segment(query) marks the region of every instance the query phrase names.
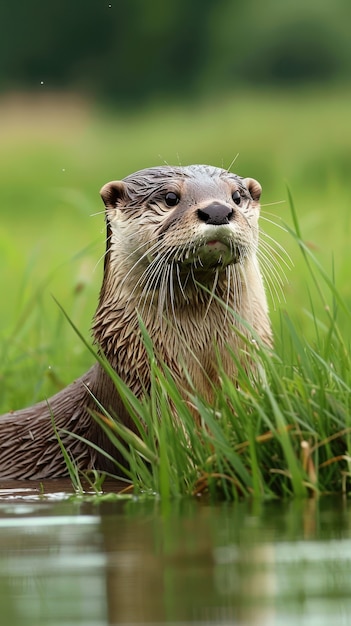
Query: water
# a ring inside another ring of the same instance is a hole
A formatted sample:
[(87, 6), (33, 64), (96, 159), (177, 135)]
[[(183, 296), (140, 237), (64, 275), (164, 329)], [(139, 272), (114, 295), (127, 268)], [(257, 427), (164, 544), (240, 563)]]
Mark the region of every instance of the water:
[(230, 624), (248, 626), (351, 625), (351, 507), (346, 498), (262, 503), (254, 502), (210, 504), (203, 501), (185, 500), (165, 504), (156, 500), (90, 501), (67, 498), (68, 484), (54, 483), (45, 486), (45, 495), (41, 496), (37, 485), (15, 483), (0, 486), (0, 622), (2, 626), (66, 626), (70, 625), (101, 626), (116, 624)]

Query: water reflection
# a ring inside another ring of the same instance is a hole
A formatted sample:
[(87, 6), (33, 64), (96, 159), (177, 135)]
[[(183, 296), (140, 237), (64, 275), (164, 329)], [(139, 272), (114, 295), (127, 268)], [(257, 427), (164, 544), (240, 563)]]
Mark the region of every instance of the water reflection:
[(199, 624), (278, 625), (349, 624), (351, 612), (351, 552), (350, 505), (346, 500), (334, 499), (269, 503), (249, 502), (212, 505), (192, 500), (163, 504), (155, 500), (103, 501), (88, 502), (67, 499), (67, 486), (52, 485), (52, 492), (42, 496), (30, 485), (0, 487), (0, 611), (2, 624), (38, 626), (187, 623)]

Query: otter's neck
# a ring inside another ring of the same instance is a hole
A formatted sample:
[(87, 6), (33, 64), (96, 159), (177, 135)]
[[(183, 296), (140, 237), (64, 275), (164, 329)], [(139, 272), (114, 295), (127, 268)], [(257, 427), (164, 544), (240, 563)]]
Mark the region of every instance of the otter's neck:
[[(255, 269), (232, 267), (229, 273), (222, 273), (202, 288), (192, 274), (180, 284), (176, 280), (166, 289), (155, 289), (145, 297), (140, 289), (126, 288), (125, 281), (117, 279), (117, 274), (105, 273), (93, 327), (95, 340), (115, 370), (137, 394), (149, 386), (149, 367), (139, 323), (140, 316), (154, 345), (156, 353), (171, 369), (179, 380), (183, 379), (180, 369), (183, 364), (197, 387), (208, 396), (203, 376), (213, 378), (218, 362), (218, 355), (228, 373), (234, 372), (233, 363), (228, 357), (228, 347), (236, 353), (240, 342), (240, 334), (249, 336), (247, 325), (241, 326), (238, 316), (246, 320), (261, 336), (265, 334), (269, 343), (270, 329), (266, 310), (261, 307), (263, 288)], [(248, 291), (248, 286), (253, 283), (246, 279), (250, 272), (255, 276), (256, 293)], [(240, 333), (235, 332), (234, 328), (239, 328)]]

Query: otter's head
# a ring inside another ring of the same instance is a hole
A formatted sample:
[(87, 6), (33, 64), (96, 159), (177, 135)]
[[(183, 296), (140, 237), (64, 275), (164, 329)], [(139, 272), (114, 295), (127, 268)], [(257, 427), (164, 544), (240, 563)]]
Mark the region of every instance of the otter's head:
[(147, 294), (148, 290), (156, 291), (164, 283), (170, 286), (173, 279), (173, 288), (184, 291), (189, 278), (212, 286), (213, 276), (226, 275), (227, 267), (244, 266), (247, 259), (255, 255), (258, 238), (259, 199), (261, 194), (261, 185), (252, 178), (242, 178), (223, 169), (201, 165), (183, 167), (172, 167), (166, 166), (144, 169), (119, 181), (108, 182), (100, 192), (105, 205), (108, 233), (106, 267), (113, 265), (115, 274), (119, 274), (124, 283), (128, 280), (128, 289)]

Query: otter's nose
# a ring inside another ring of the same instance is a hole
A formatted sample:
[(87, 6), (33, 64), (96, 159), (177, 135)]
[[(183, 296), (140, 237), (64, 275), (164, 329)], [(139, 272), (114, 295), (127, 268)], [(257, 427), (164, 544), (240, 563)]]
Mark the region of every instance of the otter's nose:
[(221, 225), (228, 224), (234, 215), (234, 211), (232, 208), (217, 202), (213, 202), (206, 207), (198, 210), (197, 214), (200, 220), (204, 221), (207, 225)]

